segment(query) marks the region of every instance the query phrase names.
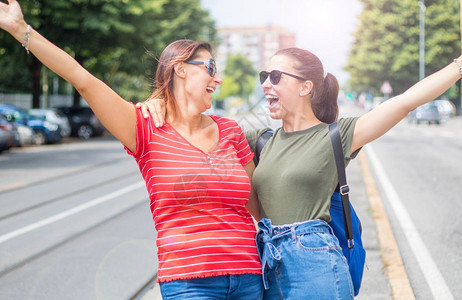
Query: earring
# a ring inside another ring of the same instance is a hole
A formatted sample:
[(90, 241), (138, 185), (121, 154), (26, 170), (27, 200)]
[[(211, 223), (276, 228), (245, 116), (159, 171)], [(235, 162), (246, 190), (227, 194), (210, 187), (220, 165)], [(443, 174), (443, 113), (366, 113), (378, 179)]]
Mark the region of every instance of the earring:
[(302, 92), (299, 92), (299, 96), (302, 97), (303, 96)]

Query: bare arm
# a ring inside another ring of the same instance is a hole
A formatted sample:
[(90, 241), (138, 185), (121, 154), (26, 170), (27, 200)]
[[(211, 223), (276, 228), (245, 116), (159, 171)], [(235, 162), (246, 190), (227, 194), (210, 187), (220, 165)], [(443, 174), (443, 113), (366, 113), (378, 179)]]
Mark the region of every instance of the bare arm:
[(136, 120), (135, 107), (123, 99), (108, 86), (100, 80), (95, 77), (85, 69), (73, 58), (65, 52), (50, 42), (33, 29), (31, 28), (29, 42), (26, 44), (26, 39), (27, 25), (23, 18), (23, 14), (17, 1), (13, 0), (9, 0), (8, 5), (0, 2), (0, 27), (11, 34), (16, 40), (27, 45), (29, 49), (42, 63), (74, 86), (91, 107), (95, 114), (109, 131), (119, 140), (132, 151), (135, 151), (136, 143)]
[[(351, 149), (351, 154), (355, 151), (370, 142), (371, 142), (384, 134), (404, 118), (411, 111), (421, 105), (431, 101), (442, 94), (462, 77), (458, 65), (453, 62), (439, 71), (425, 78), (417, 83), (402, 94), (394, 97), (388, 100), (369, 112), (360, 117), (356, 124)], [(457, 60), (460, 66), (462, 64), (462, 55)]]
[[(246, 207), (251, 214), (254, 218), (254, 219), (258, 221), (261, 219), (259, 207), (259, 203), (257, 195), (252, 186), (251, 189), (249, 199)], [(249, 163), (244, 166), (244, 168), (246, 171), (250, 179), (251, 182), (252, 180), (253, 173), (255, 169), (255, 165), (252, 159)]]

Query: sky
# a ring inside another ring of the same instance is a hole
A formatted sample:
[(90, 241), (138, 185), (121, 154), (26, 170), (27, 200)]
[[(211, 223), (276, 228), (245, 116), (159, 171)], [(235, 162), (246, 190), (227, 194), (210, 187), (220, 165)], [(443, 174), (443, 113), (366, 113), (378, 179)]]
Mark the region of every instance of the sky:
[(358, 23), (358, 16), (362, 9), (362, 5), (359, 0), (201, 0), (201, 4), (204, 9), (209, 10), (211, 16), (216, 22), (216, 27), (231, 27), (262, 26), (271, 25), (284, 27), (295, 34), (296, 46), (309, 50), (317, 55), (323, 63), (325, 70), (335, 75), (342, 86), (348, 79), (348, 73), (342, 69), (347, 63), (349, 50), (354, 39), (353, 34)]

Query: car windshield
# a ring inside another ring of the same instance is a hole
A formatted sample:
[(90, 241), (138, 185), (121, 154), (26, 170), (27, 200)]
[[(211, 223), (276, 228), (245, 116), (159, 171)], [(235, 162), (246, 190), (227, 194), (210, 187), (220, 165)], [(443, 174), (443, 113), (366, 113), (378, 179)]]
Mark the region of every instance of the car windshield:
[(420, 106), (419, 109), (424, 110), (437, 110), (437, 107), (435, 103), (430, 102)]
[(42, 111), (38, 111), (32, 110), (31, 112), (30, 110), (30, 115), (35, 116), (33, 117), (43, 118), (45, 117), (45, 113)]
[(21, 120), (26, 117), (26, 115), (18, 111), (13, 111), (9, 110), (11, 111), (5, 111), (5, 113), (7, 117), (8, 121), (12, 121), (12, 119), (17, 120)]
[(66, 117), (65, 114), (58, 110), (54, 110), (54, 112), (56, 115), (57, 116), (61, 118), (65, 118)]

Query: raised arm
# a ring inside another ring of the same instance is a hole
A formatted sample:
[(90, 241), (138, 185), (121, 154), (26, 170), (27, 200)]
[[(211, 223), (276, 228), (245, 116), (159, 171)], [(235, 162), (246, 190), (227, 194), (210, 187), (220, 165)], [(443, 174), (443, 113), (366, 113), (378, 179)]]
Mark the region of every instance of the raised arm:
[(134, 106), (123, 99), (108, 86), (100, 80), (95, 77), (85, 69), (73, 58), (65, 52), (57, 47), (42, 36), (25, 22), (20, 6), (16, 0), (9, 0), (7, 4), (0, 2), (0, 27), (4, 30), (8, 32), (17, 40), (29, 51), (33, 53), (42, 63), (64, 79), (73, 85), (87, 102), (95, 114), (109, 131), (119, 140), (131, 150), (134, 151), (136, 144), (136, 116)]
[(417, 83), (402, 94), (391, 98), (359, 118), (356, 124), (351, 149), (352, 153), (368, 143), (371, 142), (384, 134), (404, 118), (411, 111), (421, 105), (431, 101), (442, 94), (462, 77), (462, 69), (458, 66), (462, 66), (462, 56), (439, 71), (425, 78)]

